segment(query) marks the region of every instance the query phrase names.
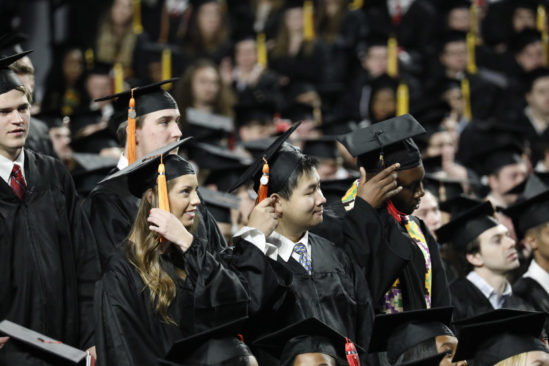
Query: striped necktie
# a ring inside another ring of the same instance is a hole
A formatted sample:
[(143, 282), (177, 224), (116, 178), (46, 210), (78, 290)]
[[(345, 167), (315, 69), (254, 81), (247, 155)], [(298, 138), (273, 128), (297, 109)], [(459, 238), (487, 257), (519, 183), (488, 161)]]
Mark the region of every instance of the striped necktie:
[(307, 251), (307, 249), (303, 243), (297, 243), (294, 247), (294, 252), (296, 252), (299, 256), (299, 262), (304, 268), (308, 273), (310, 276), (312, 268), (311, 261), (308, 256)]
[(10, 175), (9, 184), (12, 189), (18, 198), (22, 200), (27, 188), (25, 180), (23, 176), (21, 167), (17, 164), (14, 164), (12, 171)]

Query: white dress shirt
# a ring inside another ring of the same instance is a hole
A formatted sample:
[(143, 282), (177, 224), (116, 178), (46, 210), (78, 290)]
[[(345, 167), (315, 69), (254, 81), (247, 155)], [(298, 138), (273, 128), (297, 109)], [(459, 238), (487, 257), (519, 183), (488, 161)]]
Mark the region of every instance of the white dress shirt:
[(117, 168), (120, 170), (122, 170), (128, 166), (129, 164), (128, 160), (124, 155), (124, 153), (123, 152), (120, 156), (119, 160), (117, 164)]
[(498, 309), (502, 308), (503, 304), (506, 299), (512, 295), (512, 290), (511, 286), (507, 281), (505, 291), (500, 296), (496, 290), (477, 273), (475, 271), (471, 271), (467, 276), (467, 279), (475, 285), (484, 295), (489, 301), (494, 309)]
[(14, 162), (10, 160), (2, 155), (0, 155), (0, 175), (5, 182), (9, 185), (9, 180), (14, 164), (18, 164), (21, 168), (21, 171), (26, 182), (26, 178), (24, 170), (24, 149), (21, 149), (21, 152)]
[(308, 231), (295, 243), (289, 239), (275, 231), (268, 237), (266, 239), (264, 234), (258, 230), (247, 226), (240, 229), (234, 236), (234, 238), (240, 237), (245, 240), (251, 243), (255, 246), (271, 259), (276, 260), (279, 256), (284, 262), (288, 262), (291, 256), (297, 261), (299, 262), (299, 255), (293, 251), (296, 244), (301, 243), (307, 248), (307, 255), (312, 265), (311, 256), (311, 246), (308, 239)]
[(527, 277), (531, 278), (540, 284), (549, 295), (549, 273), (537, 264), (535, 260), (532, 260), (530, 265), (528, 269), (522, 277)]

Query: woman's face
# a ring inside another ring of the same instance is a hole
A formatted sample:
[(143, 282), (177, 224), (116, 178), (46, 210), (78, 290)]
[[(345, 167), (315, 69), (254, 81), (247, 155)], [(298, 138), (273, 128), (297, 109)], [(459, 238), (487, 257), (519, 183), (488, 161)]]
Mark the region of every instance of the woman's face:
[(442, 359), (439, 365), (442, 366), (449, 366), (453, 365), (462, 366), (468, 365), (466, 361), (460, 361), (452, 364), (452, 360), (455, 354), (458, 343), (457, 337), (451, 336), (446, 335), (444, 336), (438, 336), (435, 338), (436, 342), (437, 352), (441, 353), (444, 352), (448, 352), (448, 355)]
[(217, 73), (215, 69), (211, 67), (204, 67), (197, 70), (194, 74), (192, 81), (192, 89), (193, 99), (194, 103), (203, 104), (212, 104), (217, 97), (220, 89), (219, 83), (219, 79)]
[(528, 352), (526, 365), (529, 366), (549, 366), (549, 353), (541, 351), (530, 351), (532, 352)]
[(219, 28), (221, 24), (221, 12), (220, 5), (216, 2), (210, 2), (203, 5), (198, 9), (197, 20), (198, 28), (202, 34), (212, 34), (216, 32)]
[(65, 55), (63, 63), (63, 73), (66, 81), (70, 84), (76, 82), (81, 75), (83, 71), (83, 58), (82, 54), (80, 50), (71, 50)]
[(197, 188), (198, 188), (197, 176), (193, 174), (186, 174), (169, 181), (171, 188), (169, 191), (169, 198), (170, 210), (182, 223), (186, 228), (190, 228), (193, 224), (195, 219), (197, 207), (201, 202), (198, 196)]
[(133, 12), (132, 4), (131, 0), (115, 0), (111, 8), (111, 18), (112, 22), (116, 25), (124, 25), (128, 23), (131, 19)]
[(392, 89), (387, 88), (378, 90), (372, 97), (372, 116), (376, 121), (380, 121), (394, 116), (396, 112), (396, 101), (395, 94)]
[(293, 34), (303, 32), (303, 10), (299, 7), (291, 8), (285, 11), (285, 24), (289, 32)]

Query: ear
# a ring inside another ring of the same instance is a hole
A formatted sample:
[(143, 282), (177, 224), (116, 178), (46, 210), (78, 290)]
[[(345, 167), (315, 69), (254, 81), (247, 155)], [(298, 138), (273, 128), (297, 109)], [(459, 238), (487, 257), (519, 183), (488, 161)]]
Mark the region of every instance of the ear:
[(280, 214), (284, 213), (283, 212), (283, 202), (282, 204), (283, 199), (279, 194), (275, 193), (270, 196), (272, 198), (273, 202), (273, 207), (275, 211), (275, 213)]
[(524, 239), (524, 240), (530, 247), (533, 251), (537, 250), (539, 247), (538, 242), (535, 236), (530, 234), (527, 234)]
[(494, 174), (490, 174), (488, 177), (488, 183), (491, 190), (497, 190), (497, 188), (499, 185), (498, 179), (497, 178)]
[(481, 267), (484, 265), (484, 261), (480, 252), (479, 252), (472, 254), (470, 253), (466, 254), (466, 258), (469, 263), (475, 267)]
[(150, 205), (152, 205), (152, 189), (148, 189), (145, 194), (145, 198)]

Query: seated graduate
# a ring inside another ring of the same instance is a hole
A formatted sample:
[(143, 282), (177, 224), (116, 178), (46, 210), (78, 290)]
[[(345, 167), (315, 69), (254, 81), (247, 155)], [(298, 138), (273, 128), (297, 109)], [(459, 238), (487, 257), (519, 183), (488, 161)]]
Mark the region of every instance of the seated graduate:
[(166, 155), (173, 145), (152, 153), (149, 159), (144, 159), (113, 175), (111, 179), (126, 177), (130, 192), (141, 199), (139, 210), (128, 238), (109, 260), (102, 278), (97, 284), (95, 296), (96, 338), (98, 345), (98, 362), (107, 365), (151, 365), (166, 354), (174, 342), (179, 339), (246, 315), (249, 300), (246, 291), (236, 275), (221, 265), (207, 249), (206, 238), (197, 233), (199, 197), (197, 191), (197, 178), (191, 164), (177, 155)]
[(473, 360), (475, 365), (516, 366), (549, 366), (549, 350), (541, 338), (543, 323), (548, 314), (537, 312), (529, 312), (502, 310), (496, 310), (462, 322), (459, 326), (458, 348), (454, 357), (454, 361)]
[(193, 366), (258, 366), (259, 364), (249, 348), (244, 342), (238, 332), (247, 317), (243, 317), (193, 335), (177, 341), (172, 347), (164, 359), (158, 360), (160, 366), (174, 366), (178, 365)]
[[(296, 299), (282, 314), (269, 313), (264, 315), (264, 320), (277, 315), (284, 317), (269, 330), (266, 320), (262, 322), (262, 330), (267, 333), (284, 325), (309, 317), (316, 317), (362, 346), (367, 345), (373, 318), (368, 286), (363, 275), (358, 267), (343, 250), (327, 240), (309, 232), (310, 228), (322, 222), (325, 199), (320, 189), (320, 181), (316, 168), (316, 161), (305, 155), (296, 147), (284, 142), (299, 125), (297, 123), (272, 143), (263, 153), (263, 159), (258, 159), (234, 186), (234, 189), (252, 178), (260, 201), (251, 213), (248, 224), (235, 234), (233, 242), (236, 249), (249, 243), (256, 247), (272, 262), (282, 266), (291, 274), (292, 280), (289, 289)], [(262, 167), (268, 162), (269, 176), (262, 175)], [(254, 289), (250, 289), (250, 296), (254, 297)]]
[[(372, 342), (368, 352), (386, 352), (387, 361), (393, 365), (416, 361), (429, 357), (436, 356), (441, 353), (446, 353), (445, 357), (439, 360), (441, 366), (453, 365), (452, 361), (458, 342), (454, 332), (450, 329), (453, 309), (449, 307), (422, 310), (408, 311), (392, 314), (382, 314), (377, 316), (374, 325), (374, 330), (372, 334)], [(456, 366), (466, 365), (463, 361)]]
[(342, 365), (358, 366), (358, 363), (349, 362), (349, 358), (356, 362), (360, 362), (356, 350), (364, 351), (359, 345), (355, 346), (349, 339), (318, 319), (313, 317), (298, 322), (272, 333), (258, 339), (254, 342), (254, 346), (264, 349), (275, 356), (279, 361), (278, 365), (285, 366), (344, 366)]
[[(116, 167), (110, 172), (113, 174), (125, 168), (130, 164), (157, 149), (180, 140), (182, 135), (178, 124), (180, 116), (177, 104), (171, 95), (160, 87), (178, 79), (174, 78), (157, 83), (139, 87), (132, 90), (101, 98), (95, 101), (113, 101), (114, 112), (109, 123), (116, 132), (125, 150)], [(84, 205), (88, 215), (97, 243), (102, 266), (106, 264), (108, 258), (118, 244), (126, 238), (137, 214), (140, 200), (129, 192), (124, 179), (101, 181), (91, 192)], [(207, 232), (208, 246), (212, 252), (224, 248), (226, 244), (213, 219), (208, 213), (205, 207), (198, 206), (199, 232)], [(132, 94), (135, 102), (135, 128), (128, 127), (128, 107)], [(129, 151), (136, 151), (131, 157)]]
[(410, 214), (419, 206), (420, 199), (424, 194), (422, 182), (425, 174), (419, 150), (411, 138), (426, 132), (411, 115), (407, 114), (360, 129), (338, 138), (352, 155), (358, 158), (361, 176), (352, 186), (340, 202), (330, 208), (334, 214), (328, 215), (320, 231), (347, 250), (363, 269), (370, 288), (376, 312), (390, 313), (423, 308), (448, 306), (450, 302), (446, 279), (440, 258), (438, 245), (423, 222)]
[[(513, 293), (522, 299), (536, 310), (549, 312), (549, 186), (544, 185), (537, 175), (532, 174), (526, 182), (525, 190), (514, 205), (507, 208), (504, 213), (512, 218), (517, 236), (527, 244), (533, 251), (533, 258), (525, 274), (512, 285)], [(546, 322), (545, 331), (549, 333), (549, 322)]]
[(451, 221), (437, 230), (437, 236), (442, 243), (450, 243), (457, 256), (462, 264), (462, 277), (450, 284), (450, 292), (452, 296), (452, 303), (455, 308), (454, 313), (454, 319), (458, 320), (471, 317), (494, 309), (507, 308), (530, 309), (524, 302), (513, 295), (511, 285), (505, 277), (513, 270), (520, 266), (515, 241), (510, 237), (508, 229), (495, 219), (493, 206), (489, 201), (481, 202), (471, 199), (462, 199), (462, 208), (456, 210), (452, 217)]

